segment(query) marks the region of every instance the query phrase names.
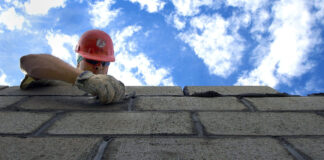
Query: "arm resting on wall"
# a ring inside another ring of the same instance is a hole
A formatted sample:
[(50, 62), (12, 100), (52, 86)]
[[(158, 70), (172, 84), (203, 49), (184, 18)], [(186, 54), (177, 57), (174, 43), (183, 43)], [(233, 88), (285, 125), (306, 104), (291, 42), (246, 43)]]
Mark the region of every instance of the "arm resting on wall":
[(47, 54), (30, 54), (24, 56), (20, 58), (20, 66), (22, 71), (26, 74), (34, 78), (39, 79), (60, 80), (73, 84), (74, 84), (75, 81), (78, 75), (80, 75), (83, 71), (75, 68), (69, 64), (54, 56)]

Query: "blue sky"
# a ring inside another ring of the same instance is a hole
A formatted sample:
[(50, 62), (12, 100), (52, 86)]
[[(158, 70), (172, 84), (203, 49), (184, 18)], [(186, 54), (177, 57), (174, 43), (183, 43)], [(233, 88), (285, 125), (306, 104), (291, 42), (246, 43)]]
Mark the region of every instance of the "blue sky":
[(0, 85), (19, 85), (21, 80), (24, 76), (19, 67), (19, 57), (31, 53), (47, 53), (58, 57), (74, 66), (76, 65), (76, 56), (74, 48), (80, 36), (84, 32), (91, 29), (101, 29), (111, 35), (114, 44), (116, 60), (109, 68), (109, 73), (128, 85), (151, 85), (155, 86), (176, 85), (182, 87), (188, 85), (218, 86), (247, 85), (266, 85), (274, 88), (281, 92), (304, 95), (311, 93), (323, 92), (324, 88), (323, 72), (324, 49), (324, 0), (227, 0), (221, 1), (211, 0), (90, 0), (0, 0)]

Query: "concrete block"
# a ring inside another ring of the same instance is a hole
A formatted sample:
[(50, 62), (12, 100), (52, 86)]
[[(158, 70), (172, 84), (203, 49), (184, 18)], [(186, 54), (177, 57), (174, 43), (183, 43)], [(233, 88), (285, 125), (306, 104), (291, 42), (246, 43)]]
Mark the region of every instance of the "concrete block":
[(122, 102), (115, 103), (104, 105), (100, 104), (95, 98), (96, 97), (88, 96), (77, 97), (67, 96), (36, 96), (38, 97), (33, 97), (19, 106), (19, 107), (30, 110), (99, 110), (112, 110), (110, 111), (117, 110), (128, 110), (128, 104), (129, 100), (126, 100)]
[(310, 157), (315, 160), (320, 160), (324, 158), (324, 138), (287, 138), (288, 142), (290, 143), (297, 149)]
[(45, 113), (37, 113), (19, 112), (0, 112), (0, 133), (6, 133), (17, 134), (30, 133), (34, 131), (36, 129), (42, 124), (51, 118), (55, 114)]
[(0, 96), (0, 108), (4, 108), (19, 101), (25, 97), (26, 96)]
[(103, 159), (132, 159), (136, 160), (161, 159), (218, 159), (231, 160), (244, 159), (248, 160), (271, 159), (293, 159), (276, 140), (268, 138), (225, 138), (219, 139), (177, 138), (138, 138), (117, 138), (113, 140), (110, 143), (104, 155)]
[(126, 86), (126, 94), (129, 94), (135, 91), (137, 96), (144, 95), (183, 95), (183, 91), (182, 91), (181, 87), (177, 86)]
[(190, 117), (190, 113), (170, 113), (148, 112), (105, 112), (97, 112), (79, 113), (70, 113), (63, 118), (55, 122), (53, 126), (49, 129), (48, 133), (53, 134), (192, 134), (192, 126)]
[(6, 88), (8, 88), (8, 86), (0, 85), (0, 90)]
[(164, 97), (140, 97), (136, 98), (135, 103), (136, 110), (242, 110), (247, 108), (234, 97), (219, 97), (211, 98), (189, 97), (166, 97), (162, 96)]
[(216, 92), (222, 95), (235, 95), (252, 93), (259, 94), (275, 94), (280, 93), (275, 90), (274, 89), (267, 86), (186, 86), (184, 89), (185, 94), (188, 95), (193, 95), (199, 93), (210, 91)]
[(0, 90), (0, 95), (84, 95), (86, 94), (84, 91), (80, 90), (76, 87), (71, 85), (72, 86), (51, 86), (35, 88), (27, 90), (20, 90), (19, 86), (10, 87), (5, 89)]
[(91, 159), (95, 156), (95, 151), (101, 141), (100, 138), (56, 138), (52, 137), (40, 138), (27, 138), (5, 137), (0, 137), (0, 160), (7, 160), (26, 159), (30, 160), (35, 159), (58, 160), (73, 160), (71, 159), (80, 160), (86, 160)]
[(257, 112), (199, 112), (198, 114), (200, 120), (205, 127), (206, 131), (210, 134), (219, 135), (324, 135), (324, 118), (315, 114), (311, 113), (283, 113), (261, 112), (263, 113)]
[(274, 110), (324, 110), (324, 97), (266, 97), (262, 98), (245, 98), (248, 100), (259, 110), (263, 111)]

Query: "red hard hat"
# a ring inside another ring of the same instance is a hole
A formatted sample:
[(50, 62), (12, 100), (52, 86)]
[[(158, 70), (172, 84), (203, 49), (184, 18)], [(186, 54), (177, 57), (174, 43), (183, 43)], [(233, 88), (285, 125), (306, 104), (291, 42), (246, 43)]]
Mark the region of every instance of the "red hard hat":
[(78, 44), (75, 49), (76, 52), (80, 54), (84, 58), (98, 61), (113, 62), (115, 61), (113, 45), (112, 41), (109, 35), (103, 31), (99, 30), (89, 30), (83, 34), (79, 40)]

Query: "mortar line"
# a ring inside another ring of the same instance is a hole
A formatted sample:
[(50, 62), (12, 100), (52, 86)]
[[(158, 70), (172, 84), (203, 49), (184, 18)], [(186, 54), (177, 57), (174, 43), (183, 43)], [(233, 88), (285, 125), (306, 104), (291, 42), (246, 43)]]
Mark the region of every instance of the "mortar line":
[[(128, 106), (130, 105), (127, 105), (127, 110), (126, 108), (118, 110), (111, 110), (105, 109), (107, 110), (80, 109), (82, 110), (76, 109), (29, 109), (19, 108), (19, 111), (25, 112), (36, 113), (61, 112), (59, 111), (69, 112), (73, 112), (73, 113), (77, 112), (82, 113), (86, 112), (95, 113), (113, 113), (120, 112), (120, 113), (124, 112), (128, 112)], [(153, 112), (168, 113), (193, 112), (213, 112), (218, 113), (227, 112), (231, 112), (233, 113), (238, 112), (242, 113), (251, 112), (250, 110), (246, 110), (246, 107), (245, 109), (237, 110), (134, 110), (133, 108), (132, 112), (136, 113), (145, 112)], [(324, 110), (263, 110), (257, 110), (256, 113), (298, 113), (296, 114), (303, 113), (311, 113), (321, 115)], [(11, 110), (6, 110), (3, 108), (4, 109), (0, 109), (0, 111), (5, 112), (9, 111)]]
[(20, 105), (28, 100), (34, 96), (26, 96), (16, 102), (12, 104), (7, 106), (8, 107), (6, 107), (1, 110), (18, 110), (22, 109), (19, 107)]
[(105, 151), (108, 145), (112, 140), (112, 138), (107, 138), (109, 139), (104, 139), (100, 145), (98, 149), (97, 153), (93, 160), (101, 160), (103, 157)]
[(286, 140), (284, 138), (278, 137), (280, 138), (274, 138), (276, 139), (280, 142), (278, 143), (281, 144), (295, 159), (300, 160), (312, 160), (309, 156), (302, 152), (298, 150), (291, 144)]
[(244, 98), (238, 98), (239, 102), (243, 103), (243, 105), (247, 107), (251, 112), (256, 112), (257, 110), (257, 108), (249, 101)]
[(194, 127), (197, 132), (198, 136), (199, 137), (203, 137), (205, 134), (205, 129), (200, 120), (198, 117), (198, 113), (196, 112), (191, 112), (191, 117), (194, 123)]
[(22, 96), (33, 96), (37, 97), (35, 96), (40, 97), (93, 97), (95, 96), (83, 95), (71, 95), (73, 94), (69, 95), (63, 95), (65, 94), (60, 95), (56, 95), (46, 94), (42, 95), (32, 94), (14, 94), (10, 95), (0, 94), (0, 97), (7, 97)]
[[(90, 137), (103, 137), (122, 138), (143, 137), (143, 138), (147, 137), (148, 138), (152, 137), (157, 138), (175, 138), (173, 137), (182, 138), (197, 138), (197, 134), (145, 134), (54, 134), (44, 133), (36, 137), (71, 137), (75, 138)], [(283, 135), (285, 136), (279, 135), (232, 135), (220, 134), (216, 135), (210, 134), (205, 134), (205, 136), (199, 138), (212, 138), (210, 139), (217, 138), (276, 138), (279, 136), (282, 138), (324, 138), (324, 135)], [(33, 137), (29, 134), (23, 133), (19, 134), (1, 133), (0, 132), (0, 136), (9, 137)]]
[(130, 112), (134, 110), (134, 98), (131, 97), (129, 101), (128, 108), (129, 113)]
[(31, 134), (30, 136), (33, 137), (39, 136), (41, 134), (51, 126), (53, 125), (55, 121), (56, 121), (64, 116), (66, 112), (57, 112), (52, 118), (44, 123), (32, 133)]
[[(228, 94), (221, 94), (218, 96), (206, 97), (204, 98), (222, 97), (250, 97), (257, 98), (274, 97), (308, 97), (306, 96), (295, 95), (277, 94), (232, 94), (234, 95)], [(29, 94), (14, 94), (10, 95), (0, 94), (0, 96), (37, 96), (41, 97), (45, 96), (58, 97), (62, 96), (73, 97), (93, 97), (87, 94), (81, 95), (65, 94), (67, 95), (58, 95), (52, 94), (54, 95), (49, 94), (45, 94), (41, 95), (33, 94), (27, 95)], [(176, 94), (172, 94), (150, 95), (144, 95), (142, 95), (140, 94), (135, 96), (144, 97), (205, 97), (203, 96), (185, 95)], [(209, 92), (214, 92), (212, 91), (206, 91)]]
[(324, 118), (324, 112), (323, 111), (321, 112), (315, 112), (316, 114)]

